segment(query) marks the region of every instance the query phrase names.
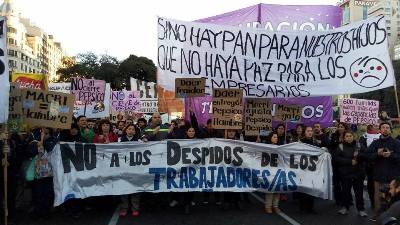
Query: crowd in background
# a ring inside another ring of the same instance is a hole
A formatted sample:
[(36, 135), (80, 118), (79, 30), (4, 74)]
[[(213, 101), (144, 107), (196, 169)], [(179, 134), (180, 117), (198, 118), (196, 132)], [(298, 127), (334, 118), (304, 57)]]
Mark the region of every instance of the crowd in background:
[[(143, 142), (170, 139), (221, 138), (242, 140), (277, 145), (300, 142), (322, 148), (332, 154), (333, 180), (333, 189), (335, 201), (339, 208), (338, 214), (347, 215), (354, 204), (360, 217), (368, 217), (363, 194), (365, 180), (367, 184), (368, 197), (375, 214), (370, 217), (383, 225), (386, 218), (399, 216), (400, 184), (400, 141), (391, 136), (391, 123), (383, 122), (378, 126), (368, 126), (365, 134), (358, 138), (346, 123), (335, 123), (334, 127), (324, 130), (318, 122), (312, 126), (297, 125), (295, 129), (287, 130), (284, 124), (280, 124), (266, 136), (248, 137), (241, 130), (215, 130), (210, 119), (205, 126), (199, 126), (195, 115), (191, 112), (190, 121), (178, 119), (174, 120), (169, 124), (162, 124), (160, 113), (154, 113), (149, 121), (141, 118), (135, 123), (131, 118), (113, 124), (108, 120), (95, 120), (80, 116), (74, 121), (69, 130), (56, 130), (44, 127), (36, 127), (24, 135), (13, 133), (9, 135), (9, 142), (11, 151), (9, 157), (8, 198), (10, 217), (15, 217), (17, 191), (29, 187), (32, 193), (30, 212), (32, 216), (41, 218), (51, 215), (54, 196), (52, 176), (46, 176), (46, 165), (41, 174), (26, 182), (28, 162), (35, 157), (42, 157), (51, 151), (58, 142), (102, 143), (106, 144), (116, 142)], [(211, 204), (211, 201), (225, 210), (233, 208), (243, 210), (243, 201), (248, 201), (248, 193), (222, 192), (202, 193), (202, 202), (195, 202), (193, 192), (186, 193), (163, 193), (155, 194), (145, 193), (114, 197), (109, 201), (118, 201), (120, 208), (120, 216), (126, 216), (130, 213), (134, 216), (139, 216), (141, 210), (181, 206), (184, 213), (190, 213), (196, 208), (196, 204)], [(91, 209), (96, 198), (87, 199), (70, 199), (60, 207), (76, 219), (81, 216), (83, 209)], [(268, 193), (265, 197), (265, 213), (281, 213), (280, 201), (287, 201), (290, 194)], [(301, 212), (315, 214), (314, 197), (303, 193), (293, 193), (293, 199), (298, 202)], [(354, 202), (352, 194), (354, 190)], [(397, 206), (397, 210), (392, 209)]]

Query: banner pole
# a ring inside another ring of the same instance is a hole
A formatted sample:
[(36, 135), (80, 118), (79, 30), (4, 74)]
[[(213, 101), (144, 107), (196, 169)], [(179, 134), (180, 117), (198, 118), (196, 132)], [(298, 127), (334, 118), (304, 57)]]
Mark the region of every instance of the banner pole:
[(85, 102), (84, 112), (84, 116), (86, 116), (87, 103)]
[(285, 121), (285, 131), (284, 140), (284, 144), (287, 144), (287, 140), (286, 142), (287, 138), (287, 127), (288, 123), (289, 122)]
[(3, 157), (4, 155), (3, 162), (3, 167), (4, 185), (4, 224), (7, 225), (8, 223), (8, 157), (9, 151), (8, 140), (8, 127), (6, 122), (5, 124), (4, 131), (2, 136), (3, 142)]
[(397, 86), (395, 82), (394, 88), (395, 94), (395, 98), (397, 110), (398, 115), (397, 116), (399, 119), (400, 117), (400, 108), (398, 96)]

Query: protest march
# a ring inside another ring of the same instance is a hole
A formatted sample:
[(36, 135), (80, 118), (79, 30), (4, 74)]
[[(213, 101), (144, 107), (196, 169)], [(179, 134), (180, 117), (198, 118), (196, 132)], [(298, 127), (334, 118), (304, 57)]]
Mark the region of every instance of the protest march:
[[(256, 27), (252, 26), (251, 19), (241, 18), (243, 9), (195, 21), (184, 21), (179, 18), (168, 18), (161, 15), (154, 19), (153, 28), (157, 28), (157, 34), (147, 41), (157, 42), (157, 57), (154, 63), (144, 57), (131, 56), (114, 68), (123, 78), (106, 74), (111, 72), (103, 68), (89, 74), (79, 67), (88, 62), (79, 61), (59, 69), (59, 79), (51, 80), (46, 72), (17, 72), (8, 61), (13, 59), (4, 53), (12, 50), (7, 34), (7, 16), (0, 17), (0, 130), (2, 135), (0, 141), (3, 160), (2, 191), (3, 211), (1, 215), (5, 224), (18, 217), (17, 203), (19, 198), (18, 190), (30, 189), (29, 214), (36, 219), (46, 219), (60, 212), (79, 220), (84, 212), (106, 202), (117, 205), (116, 218), (152, 214), (154, 209), (179, 208), (185, 214), (196, 214), (200, 205), (215, 205), (225, 211), (235, 210), (246, 211), (249, 195), (261, 200), (263, 215), (285, 215), (288, 205), (297, 207), (301, 215), (318, 215), (322, 211), (315, 202), (333, 202), (337, 215), (344, 216), (354, 214), (362, 221), (370, 221), (376, 224), (397, 224), (396, 211), (400, 198), (400, 113), (396, 83), (396, 68), (389, 49), (390, 32), (387, 28), (387, 17), (380, 15), (342, 25), (342, 9), (337, 6), (299, 6), (259, 4), (251, 11), (257, 19)], [(301, 9), (312, 13), (323, 11), (337, 16), (305, 22), (301, 13), (291, 22), (283, 20)], [(150, 61), (154, 68), (150, 73), (154, 78), (146, 78), (147, 68), (123, 71), (130, 63), (136, 67), (139, 58)], [(397, 113), (386, 111), (388, 104), (384, 99), (390, 99), (390, 107), (397, 108)], [(379, 93), (382, 98), (366, 97), (371, 93)], [(112, 64), (103, 57), (98, 65)], [(282, 17), (271, 12), (282, 10)], [(74, 71), (65, 76), (67, 69)]]

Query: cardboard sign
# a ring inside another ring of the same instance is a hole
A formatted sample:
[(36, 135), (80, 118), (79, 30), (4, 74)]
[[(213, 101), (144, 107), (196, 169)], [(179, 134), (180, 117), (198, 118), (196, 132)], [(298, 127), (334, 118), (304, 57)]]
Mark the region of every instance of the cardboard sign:
[(239, 89), (214, 89), (213, 92), (213, 127), (216, 129), (242, 129), (243, 106), (242, 101), (243, 91)]
[(23, 110), (23, 122), (33, 126), (47, 127), (65, 129), (70, 129), (72, 121), (73, 109), (74, 96), (70, 94), (66, 94), (57, 92), (50, 92), (41, 90), (33, 89), (23, 89), (21, 93), (22, 104)]
[(267, 99), (260, 99), (250, 98), (246, 100), (246, 105), (245, 103), (246, 108), (245, 127), (245, 132), (246, 136), (258, 136), (261, 130), (272, 130), (272, 105), (271, 100)]
[(20, 89), (17, 87), (17, 83), (13, 82), (10, 83), (9, 104), (9, 109), (8, 122), (7, 120), (8, 125), (8, 129), (12, 132), (20, 132), (22, 128), (22, 105)]
[(51, 91), (66, 93), (68, 94), (71, 93), (71, 83), (49, 83), (48, 86), (48, 90)]
[(71, 81), (71, 94), (75, 95), (75, 101), (79, 101), (85, 103), (96, 102), (94, 103), (104, 102), (105, 92), (105, 88), (106, 84), (104, 80), (87, 79), (79, 78), (72, 78)]
[(340, 109), (340, 121), (345, 123), (358, 124), (374, 125), (379, 124), (379, 115), (378, 117), (379, 109), (379, 101), (359, 99), (349, 98), (345, 98), (339, 101)]
[(177, 98), (196, 97), (201, 97), (205, 96), (205, 81), (207, 81), (203, 78), (177, 78), (175, 81), (175, 90), (176, 96)]
[(19, 88), (24, 89), (22, 88), (27, 88), (44, 90), (48, 90), (48, 80), (46, 75), (44, 74), (35, 74), (17, 73), (13, 73), (12, 76), (12, 82), (14, 82), (18, 84)]
[(291, 105), (280, 105), (278, 104), (275, 109), (275, 120), (278, 121), (286, 122), (295, 121), (300, 121), (301, 119), (302, 112), (302, 108), (301, 106)]
[(138, 91), (129, 91), (123, 90), (125, 91), (113, 91), (111, 95), (111, 102), (112, 108), (114, 111), (121, 112), (136, 112), (140, 110), (140, 105), (139, 96), (140, 92)]

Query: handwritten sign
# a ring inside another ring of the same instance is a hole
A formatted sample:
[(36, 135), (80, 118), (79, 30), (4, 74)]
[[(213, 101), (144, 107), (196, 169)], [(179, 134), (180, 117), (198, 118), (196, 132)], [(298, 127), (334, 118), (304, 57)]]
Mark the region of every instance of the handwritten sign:
[(22, 105), (20, 89), (18, 88), (18, 84), (14, 82), (10, 83), (9, 104), (8, 127), (9, 130), (13, 132), (18, 132), (21, 130), (22, 126)]
[(72, 78), (71, 81), (71, 94), (75, 95), (75, 101), (80, 101), (86, 103), (93, 102), (97, 103), (102, 102), (104, 102), (105, 92), (105, 85), (106, 85), (104, 80), (85, 79), (81, 78)]
[(216, 129), (242, 129), (243, 105), (242, 103), (243, 91), (239, 89), (214, 89), (213, 92), (213, 127)]
[(260, 134), (260, 130), (272, 130), (272, 102), (268, 99), (260, 99), (250, 98), (246, 100), (246, 105), (245, 103), (246, 108), (245, 127), (245, 132), (246, 136), (256, 136)]
[(203, 78), (177, 78), (175, 81), (175, 93), (177, 98), (194, 97), (201, 97), (205, 96), (205, 81), (207, 81)]
[(140, 103), (139, 98), (140, 92), (138, 91), (128, 91), (124, 90), (126, 91), (113, 91), (111, 97), (111, 101), (112, 109), (118, 112), (136, 112), (140, 110)]
[(23, 111), (23, 121), (31, 126), (52, 127), (52, 128), (69, 129), (72, 122), (73, 108), (74, 96), (70, 94), (66, 94), (57, 92), (51, 92), (35, 89), (22, 89), (21, 95)]
[(300, 121), (302, 113), (302, 108), (301, 106), (291, 105), (279, 105), (279, 103), (276, 107), (275, 112), (275, 120), (278, 121), (286, 122), (295, 121)]
[(140, 107), (138, 112), (147, 113), (151, 113), (158, 112), (158, 101), (157, 84), (153, 82), (149, 82), (136, 79), (131, 77), (130, 79), (131, 89), (131, 90), (136, 91), (140, 91)]
[(379, 109), (379, 102), (372, 100), (357, 99), (351, 98), (345, 98), (339, 101), (340, 109), (340, 121), (345, 123), (358, 124), (374, 125), (379, 124), (379, 115), (378, 117)]
[(180, 77), (197, 78), (206, 77), (207, 94), (213, 88), (239, 88), (244, 90), (244, 94), (248, 97), (280, 98), (325, 96), (368, 92), (389, 87), (394, 85), (394, 73), (387, 45), (389, 36), (386, 30), (385, 19), (382, 15), (353, 23), (333, 30), (300, 32), (286, 31), (276, 31), (272, 32), (266, 29), (255, 29), (244, 26), (239, 27), (206, 23), (178, 21), (159, 17), (157, 22), (158, 32), (158, 84), (167, 90), (174, 90), (172, 80)]

